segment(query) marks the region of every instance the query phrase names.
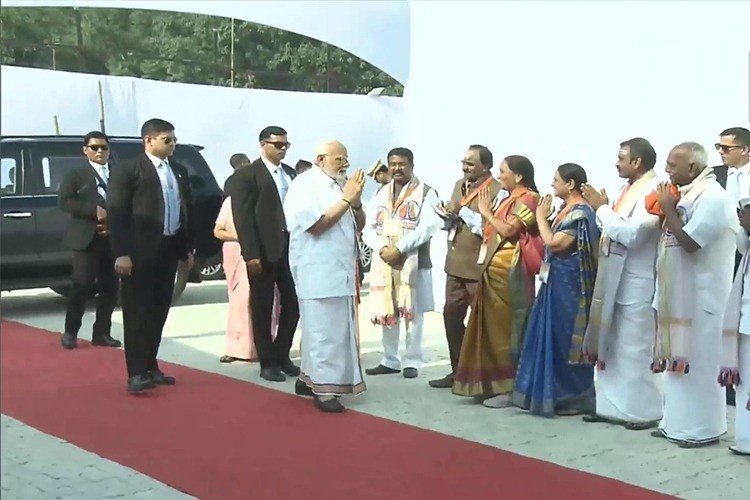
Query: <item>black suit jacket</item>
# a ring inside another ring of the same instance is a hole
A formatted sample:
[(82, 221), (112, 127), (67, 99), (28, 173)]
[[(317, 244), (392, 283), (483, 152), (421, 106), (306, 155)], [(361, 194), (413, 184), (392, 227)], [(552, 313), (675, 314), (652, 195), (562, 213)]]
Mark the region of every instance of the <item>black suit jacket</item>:
[[(144, 154), (121, 164), (111, 172), (108, 189), (108, 224), (115, 258), (122, 256), (129, 256), (136, 259), (155, 257), (163, 236), (164, 228), (164, 202), (159, 178), (154, 163)], [(179, 258), (184, 259), (194, 246), (191, 227), (192, 215), (192, 198), (187, 169), (170, 158), (169, 163), (176, 178), (181, 197), (180, 227), (177, 233)]]
[(716, 175), (717, 181), (722, 187), (726, 189), (727, 178), (728, 174), (728, 166), (724, 165), (714, 167), (714, 171)]
[[(58, 204), (61, 210), (71, 215), (71, 220), (63, 239), (63, 244), (72, 250), (83, 250), (87, 248), (96, 234), (97, 220), (97, 205), (106, 208), (106, 203), (96, 188), (104, 182), (99, 177), (93, 167), (87, 162), (71, 170), (64, 178), (58, 191)], [(111, 172), (112, 166), (110, 162), (109, 167)]]
[[(281, 200), (273, 177), (260, 157), (250, 165), (236, 170), (225, 182), (225, 193), (231, 197), (233, 216), (244, 261), (260, 259), (273, 263), (279, 261), (285, 254), (289, 239)], [(282, 163), (283, 170), (292, 180), (297, 176), (294, 168)]]

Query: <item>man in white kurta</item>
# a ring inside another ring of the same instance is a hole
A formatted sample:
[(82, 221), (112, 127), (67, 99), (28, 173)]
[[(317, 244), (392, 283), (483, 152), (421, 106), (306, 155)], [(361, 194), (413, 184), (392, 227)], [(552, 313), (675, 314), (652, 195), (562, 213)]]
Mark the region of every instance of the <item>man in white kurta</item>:
[(302, 335), (301, 340), (301, 374), (296, 387), (297, 394), (314, 396), (316, 407), (327, 412), (340, 412), (344, 409), (338, 399), (341, 395), (362, 393), (365, 389), (359, 360), (357, 314), (356, 233), (365, 222), (360, 198), (364, 181), (364, 173), (358, 170), (345, 184), (343, 176), (349, 164), (345, 147), (336, 141), (319, 146), (314, 167), (297, 177), (291, 185), (285, 201), (285, 213), (290, 236), (290, 266), (295, 282), (300, 305)]
[[(387, 155), (390, 183), (382, 187), (367, 205), (366, 212), (367, 223), (363, 235), (364, 242), (374, 250), (370, 274), (370, 297), (371, 321), (381, 326), (382, 332), (383, 356), (379, 366), (365, 370), (368, 375), (377, 375), (397, 373), (403, 368), (403, 377), (415, 378), (424, 361), (422, 341), (424, 313), (435, 309), (433, 292), (429, 241), (443, 224), (437, 213), (439, 201), (436, 191), (413, 176), (413, 154), (408, 148), (395, 148)], [(399, 356), (400, 325), (403, 321), (405, 328), (405, 353), (402, 361)]]
[(658, 202), (665, 221), (657, 259), (657, 283), (654, 301), (658, 326), (654, 364), (655, 370), (666, 371), (664, 382), (664, 416), (659, 429), (652, 434), (656, 437), (665, 437), (685, 448), (715, 444), (727, 430), (725, 396), (717, 380), (722, 361), (721, 342), (724, 313), (731, 288), (737, 234), (739, 226), (734, 205), (727, 194), (716, 181), (713, 170), (706, 167), (707, 153), (697, 143), (685, 143), (673, 148), (667, 160), (667, 172), (673, 185), (679, 186), (679, 200), (662, 184), (658, 190)]
[(620, 176), (629, 179), (613, 207), (608, 205), (605, 193), (599, 193), (587, 184), (583, 189), (583, 195), (596, 211), (597, 220), (602, 230), (602, 237), (596, 282), (584, 347), (589, 359), (596, 362), (596, 414), (584, 416), (586, 423), (607, 421), (622, 424), (628, 429), (637, 430), (655, 426), (662, 417), (662, 398), (659, 385), (659, 377), (650, 370), (655, 336), (655, 325), (652, 305), (655, 283), (655, 260), (661, 229), (659, 217), (648, 213), (644, 199), (658, 188), (658, 178), (653, 170), (657, 155), (649, 142), (641, 138), (635, 138), (621, 144), (618, 156), (617, 168)]

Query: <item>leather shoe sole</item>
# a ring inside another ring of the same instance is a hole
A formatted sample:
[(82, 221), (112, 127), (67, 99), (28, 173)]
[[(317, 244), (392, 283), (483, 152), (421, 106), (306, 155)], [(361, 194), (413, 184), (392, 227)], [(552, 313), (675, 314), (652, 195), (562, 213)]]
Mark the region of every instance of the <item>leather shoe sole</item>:
[(366, 369), (365, 372), (368, 375), (376, 375), (395, 374), (400, 372), (400, 370), (393, 369), (385, 366), (381, 364), (373, 368)]
[(96, 346), (111, 347), (118, 348), (122, 346), (121, 342), (111, 337), (105, 337), (101, 338), (93, 338), (90, 345)]
[(331, 413), (340, 413), (345, 411), (345, 407), (335, 398), (328, 400), (324, 401), (314, 395), (314, 403), (317, 408), (324, 412)]
[(162, 374), (155, 374), (157, 375), (151, 374), (151, 380), (154, 384), (159, 385), (176, 385), (176, 377), (169, 376)]
[(284, 374), (278, 369), (265, 368), (260, 370), (260, 377), (267, 381), (276, 382), (285, 382), (286, 378)]
[(311, 388), (301, 380), (297, 379), (295, 383), (295, 394), (302, 396), (315, 396)]
[(429, 386), (433, 388), (453, 388), (454, 378), (451, 374), (447, 376), (440, 379), (432, 380), (428, 382)]
[(750, 456), (750, 452), (745, 452), (740, 450), (735, 446), (729, 446), (728, 449), (734, 454), (740, 456)]
[(290, 361), (286, 363), (282, 364), (280, 368), (283, 373), (291, 377), (295, 377), (299, 376), (301, 372), (300, 368)]

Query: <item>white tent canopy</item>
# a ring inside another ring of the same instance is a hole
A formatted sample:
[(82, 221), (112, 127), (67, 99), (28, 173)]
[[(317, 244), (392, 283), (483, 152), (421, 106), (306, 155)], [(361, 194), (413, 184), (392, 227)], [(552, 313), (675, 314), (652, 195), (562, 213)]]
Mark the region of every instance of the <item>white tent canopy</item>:
[(179, 12), (186, 12), (238, 19), (259, 23), (297, 33), (337, 46), (371, 63), (402, 83), (407, 81), (409, 64), (409, 2), (405, 0), (326, 0), (322, 1), (280, 0), (228, 1), (224, 0), (198, 1), (96, 0), (4, 0), (3, 7), (41, 7), (45, 6), (144, 9)]

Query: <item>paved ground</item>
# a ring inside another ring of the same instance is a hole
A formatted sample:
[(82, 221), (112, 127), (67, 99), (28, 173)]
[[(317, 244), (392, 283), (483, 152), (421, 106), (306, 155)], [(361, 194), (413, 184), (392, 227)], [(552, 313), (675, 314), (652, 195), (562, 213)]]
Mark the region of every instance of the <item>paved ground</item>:
[[(449, 365), (440, 314), (430, 314), (425, 325), (425, 346), (430, 360), (417, 379), (407, 380), (398, 375), (367, 377), (368, 393), (345, 402), (352, 409), (502, 448), (506, 450), (606, 476), (685, 498), (750, 498), (750, 459), (732, 456), (725, 447), (731, 442), (731, 433), (718, 446), (695, 450), (683, 450), (663, 440), (654, 439), (645, 432), (634, 432), (610, 425), (582, 423), (578, 417), (545, 419), (528, 416), (515, 409), (489, 410), (469, 399), (452, 396), (448, 390), (437, 390), (427, 387), (427, 380), (447, 373)], [(176, 498), (184, 495), (132, 470), (101, 458), (3, 416), (2, 439), (2, 498), (61, 498), (72, 491), (77, 498), (102, 498), (97, 483), (109, 481), (117, 484), (126, 497), (138, 495), (155, 498)], [(223, 281), (189, 287), (171, 313), (160, 355), (165, 360), (249, 381), (291, 393), (294, 383), (269, 384), (259, 378), (257, 365), (218, 363), (218, 357), (222, 354), (226, 299)], [(63, 324), (64, 300), (45, 290), (3, 294), (2, 317), (58, 332)], [(378, 331), (363, 320), (361, 338), (364, 367), (374, 366), (379, 362), (380, 344)], [(122, 338), (121, 313), (115, 312), (113, 337)], [(88, 313), (80, 336), (85, 337), (93, 322), (93, 314)], [(36, 493), (36, 477), (44, 487), (44, 494)], [(367, 318), (365, 297), (361, 318)], [(55, 493), (58, 484), (63, 494)], [(94, 477), (83, 474), (87, 469)]]

